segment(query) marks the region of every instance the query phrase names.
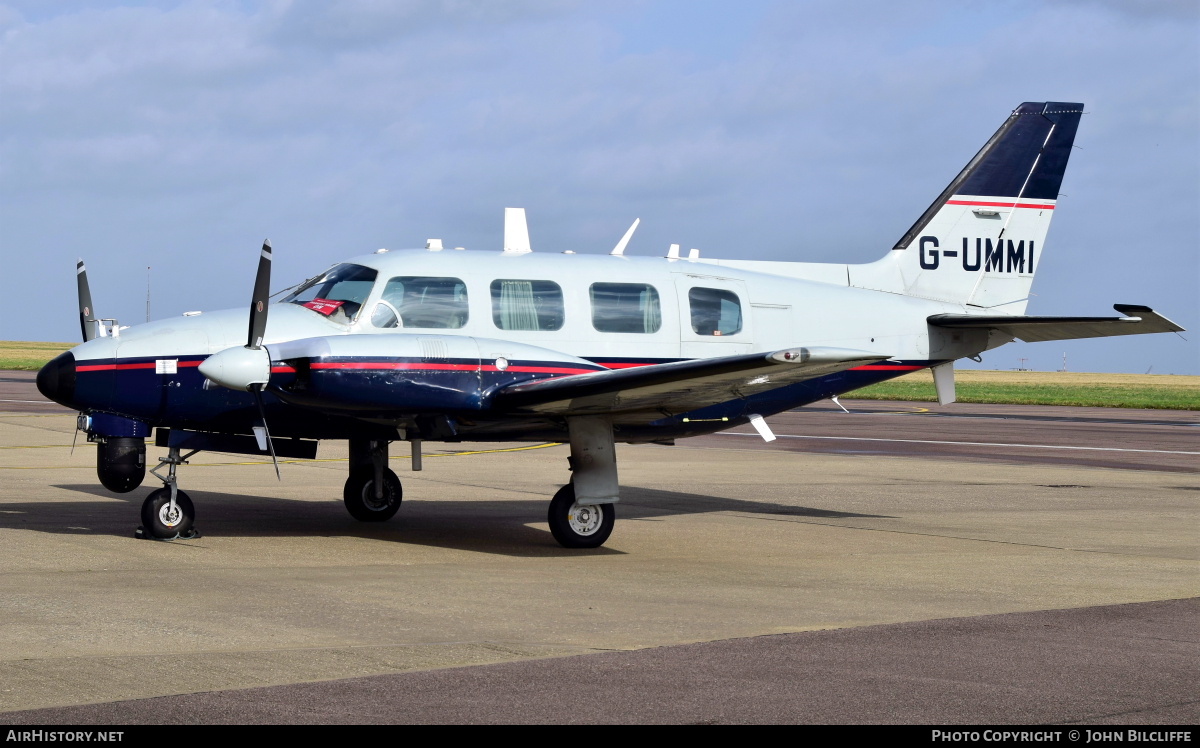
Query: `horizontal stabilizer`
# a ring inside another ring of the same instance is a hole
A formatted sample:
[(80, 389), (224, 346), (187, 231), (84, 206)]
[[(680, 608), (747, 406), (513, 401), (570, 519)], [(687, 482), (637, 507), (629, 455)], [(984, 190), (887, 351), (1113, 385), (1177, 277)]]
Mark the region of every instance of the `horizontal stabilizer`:
[(1075, 317), (1029, 316), (941, 314), (930, 316), (927, 321), (932, 326), (957, 329), (987, 329), (994, 330), (1026, 342), (1033, 342), (1167, 332), (1182, 332), (1183, 328), (1145, 306), (1116, 304), (1113, 308), (1124, 316), (1120, 317)]
[(502, 411), (566, 415), (589, 415), (643, 411), (652, 412), (658, 417), (665, 413), (677, 414), (771, 390), (888, 358), (885, 354), (835, 348), (811, 347), (706, 359), (700, 359), (546, 379), (510, 385), (494, 394), (491, 408)]

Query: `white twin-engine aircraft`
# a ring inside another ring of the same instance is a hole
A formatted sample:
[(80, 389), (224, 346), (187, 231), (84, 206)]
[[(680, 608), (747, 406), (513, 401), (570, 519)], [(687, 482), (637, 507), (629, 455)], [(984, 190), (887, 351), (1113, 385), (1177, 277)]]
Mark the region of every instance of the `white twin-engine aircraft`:
[(666, 257), (630, 257), (622, 254), (636, 223), (609, 256), (531, 252), (523, 209), (507, 210), (503, 252), (451, 251), (432, 239), (424, 249), (376, 252), (337, 264), (304, 282), (278, 303), (269, 303), (270, 243), (263, 245), (249, 316), (238, 310), (196, 313), (128, 328), (94, 316), (82, 261), (79, 266), (80, 316), (85, 342), (47, 364), (38, 375), (37, 386), (46, 397), (80, 411), (79, 426), (98, 447), (98, 479), (113, 492), (133, 491), (145, 479), (145, 438), (156, 428), (156, 444), (169, 452), (152, 472), (165, 483), (144, 501), (139, 535), (163, 539), (194, 536), (194, 505), (176, 483), (176, 468), (198, 450), (313, 458), (319, 439), (348, 440), (350, 466), (343, 497), (350, 514), (362, 521), (387, 521), (401, 507), (402, 485), (388, 465), (388, 444), (408, 440), (418, 470), (422, 441), (569, 441), (571, 479), (552, 498), (547, 518), (554, 538), (566, 548), (598, 548), (611, 534), (619, 492), (615, 443), (665, 442), (752, 423), (767, 440), (773, 437), (763, 418), (922, 368), (932, 368), (940, 403), (954, 401), (953, 363), (1016, 339), (1036, 341), (1175, 331), (1183, 329), (1144, 306), (1115, 305), (1120, 317), (1040, 317), (1023, 315), (1083, 108), (1080, 103), (1022, 103), (883, 259), (859, 265), (700, 259), (673, 246)]

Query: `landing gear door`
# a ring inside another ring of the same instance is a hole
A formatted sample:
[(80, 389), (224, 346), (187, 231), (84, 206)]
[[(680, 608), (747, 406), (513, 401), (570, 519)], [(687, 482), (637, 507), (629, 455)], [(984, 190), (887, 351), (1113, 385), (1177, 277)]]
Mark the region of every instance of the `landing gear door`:
[(744, 283), (739, 280), (713, 276), (685, 274), (676, 278), (680, 320), (681, 356), (685, 358), (703, 358), (751, 353), (753, 342), (748, 298)]

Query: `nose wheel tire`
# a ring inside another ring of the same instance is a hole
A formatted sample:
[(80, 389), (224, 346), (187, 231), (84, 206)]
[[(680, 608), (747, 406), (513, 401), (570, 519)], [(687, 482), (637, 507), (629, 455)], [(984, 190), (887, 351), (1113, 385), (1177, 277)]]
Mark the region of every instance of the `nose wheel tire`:
[(400, 508), (402, 500), (402, 485), (394, 471), (386, 468), (383, 472), (383, 495), (380, 499), (376, 497), (374, 474), (374, 470), (360, 470), (352, 471), (344, 486), (344, 503), (349, 513), (357, 520), (367, 522), (383, 522), (394, 516)]
[(569, 484), (559, 489), (552, 500), (548, 512), (548, 521), (552, 535), (560, 545), (566, 548), (596, 548), (602, 546), (608, 539), (613, 529), (615, 521), (615, 504), (602, 504), (580, 505), (576, 503), (575, 493), (573, 484)]
[(164, 539), (182, 535), (186, 537), (192, 529), (195, 517), (194, 505), (187, 494), (179, 489), (176, 493), (175, 507), (171, 506), (170, 488), (164, 487), (152, 492), (143, 503), (141, 511), (141, 518), (144, 530), (153, 537)]

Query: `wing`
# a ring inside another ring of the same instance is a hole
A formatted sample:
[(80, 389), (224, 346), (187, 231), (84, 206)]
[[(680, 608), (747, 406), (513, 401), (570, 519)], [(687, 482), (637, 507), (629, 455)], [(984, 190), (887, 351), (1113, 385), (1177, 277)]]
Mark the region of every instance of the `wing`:
[(812, 347), (661, 364), (629, 369), (613, 370), (513, 384), (493, 394), (492, 408), (499, 411), (561, 415), (587, 415), (649, 411), (657, 413), (682, 413), (838, 372), (859, 365), (887, 359), (883, 354), (833, 348)]
[(933, 315), (928, 318), (928, 323), (937, 327), (961, 329), (985, 329), (994, 330), (1026, 342), (1061, 340), (1165, 332), (1181, 332), (1183, 328), (1145, 306), (1116, 304), (1113, 309), (1126, 316), (1117, 317), (991, 316), (948, 314)]

